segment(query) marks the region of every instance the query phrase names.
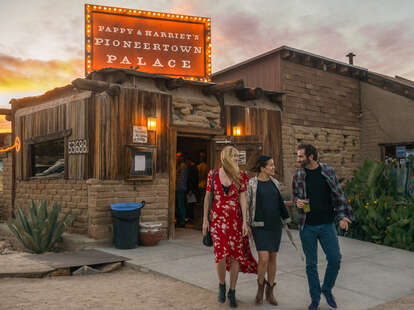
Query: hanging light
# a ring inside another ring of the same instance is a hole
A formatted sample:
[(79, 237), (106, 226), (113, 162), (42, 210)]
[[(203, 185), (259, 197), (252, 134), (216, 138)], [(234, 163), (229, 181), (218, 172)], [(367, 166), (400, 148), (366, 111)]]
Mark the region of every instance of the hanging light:
[(233, 129), (233, 136), (241, 136), (241, 127), (237, 126), (234, 126)]
[(148, 117), (147, 120), (147, 127), (148, 131), (155, 131), (157, 126), (157, 122), (156, 118), (152, 117)]

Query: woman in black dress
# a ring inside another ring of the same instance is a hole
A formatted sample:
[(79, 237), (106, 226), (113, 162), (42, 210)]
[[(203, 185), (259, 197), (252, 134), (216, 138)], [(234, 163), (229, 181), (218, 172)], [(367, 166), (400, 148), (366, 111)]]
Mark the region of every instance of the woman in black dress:
[[(255, 169), (257, 176), (249, 180), (247, 195), (247, 201), (249, 213), (249, 221), (258, 254), (258, 289), (256, 299), (256, 304), (262, 304), (264, 292), (266, 289), (266, 300), (273, 305), (278, 305), (273, 293), (275, 285), (276, 265), (276, 259), (280, 244), (282, 232), (282, 224), (290, 221), (289, 215), (280, 193), (280, 186), (278, 181), (273, 177), (275, 170), (274, 162), (271, 156), (261, 155), (256, 162)], [(264, 279), (267, 271), (267, 281)]]

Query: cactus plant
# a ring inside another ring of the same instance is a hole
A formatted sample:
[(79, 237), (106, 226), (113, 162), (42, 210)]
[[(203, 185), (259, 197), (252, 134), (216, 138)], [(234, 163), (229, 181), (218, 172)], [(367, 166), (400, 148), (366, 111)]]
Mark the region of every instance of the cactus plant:
[(349, 237), (373, 242), (414, 251), (414, 179), (412, 175), (414, 168), (414, 157), (409, 157), (408, 164), (400, 165), (393, 161), (388, 164), (380, 162), (366, 161), (361, 168), (346, 185), (344, 190), (354, 210), (355, 218), (350, 230), (344, 234)]
[(76, 215), (66, 214), (59, 220), (59, 214), (61, 210), (61, 206), (59, 204), (55, 203), (49, 211), (46, 205), (46, 201), (41, 201), (37, 207), (35, 203), (32, 199), (31, 205), (28, 206), (28, 216), (24, 213), (22, 208), (19, 206), (15, 212), (15, 220), (8, 224), (8, 227), (17, 238), (30, 252), (39, 254), (51, 250), (55, 244), (61, 237), (66, 228), (69, 227), (75, 218)]

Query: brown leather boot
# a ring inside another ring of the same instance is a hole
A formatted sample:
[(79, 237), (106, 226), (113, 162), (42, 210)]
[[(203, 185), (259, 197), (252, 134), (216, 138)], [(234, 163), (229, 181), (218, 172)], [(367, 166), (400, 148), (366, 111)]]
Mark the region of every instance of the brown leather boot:
[(259, 280), (257, 280), (258, 286), (258, 288), (256, 298), (256, 304), (263, 304), (264, 291), (265, 289), (266, 280), (263, 281), (263, 284), (261, 284), (260, 285)]
[(274, 283), (271, 285), (270, 283), (266, 282), (266, 300), (271, 304), (275, 306), (279, 305), (278, 304), (274, 296), (273, 292), (274, 286), (275, 288), (276, 283)]

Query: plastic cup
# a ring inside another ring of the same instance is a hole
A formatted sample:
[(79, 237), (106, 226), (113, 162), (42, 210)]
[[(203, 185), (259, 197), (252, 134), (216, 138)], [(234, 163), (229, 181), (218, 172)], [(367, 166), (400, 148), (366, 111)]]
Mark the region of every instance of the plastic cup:
[(303, 211), (306, 213), (310, 212), (310, 205), (309, 200), (304, 200), (305, 205), (304, 203), (303, 207)]

